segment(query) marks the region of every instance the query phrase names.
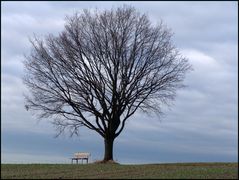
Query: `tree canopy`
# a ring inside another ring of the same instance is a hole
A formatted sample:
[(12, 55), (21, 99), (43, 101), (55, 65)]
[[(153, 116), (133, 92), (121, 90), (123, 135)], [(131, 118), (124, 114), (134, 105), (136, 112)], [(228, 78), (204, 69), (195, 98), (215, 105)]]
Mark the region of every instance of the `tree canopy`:
[(172, 32), (161, 22), (156, 25), (152, 24), (147, 16), (136, 11), (133, 7), (124, 6), (116, 9), (106, 10), (102, 12), (92, 12), (85, 10), (67, 18), (64, 30), (57, 35), (49, 35), (44, 38), (34, 38), (31, 40), (32, 48), (30, 55), (26, 57), (25, 64), (26, 71), (24, 81), (29, 89), (30, 93), (26, 98), (27, 107), (37, 113), (39, 118), (53, 118), (55, 124), (59, 130), (59, 134), (67, 128), (73, 133), (78, 133), (79, 127), (84, 126), (99, 133), (105, 139), (105, 161), (113, 159), (113, 141), (123, 130), (126, 122), (138, 109), (147, 112), (154, 111), (160, 114), (162, 105), (174, 99), (177, 89), (183, 86), (182, 82), (186, 72), (190, 69), (190, 65), (186, 59), (179, 52), (172, 42)]

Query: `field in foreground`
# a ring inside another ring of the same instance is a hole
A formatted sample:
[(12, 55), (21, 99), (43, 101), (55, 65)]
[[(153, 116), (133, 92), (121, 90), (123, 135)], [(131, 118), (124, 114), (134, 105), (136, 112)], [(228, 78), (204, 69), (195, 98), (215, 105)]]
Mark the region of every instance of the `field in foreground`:
[(109, 179), (116, 178), (143, 178), (147, 179), (154, 178), (167, 178), (171, 179), (175, 178), (186, 179), (184, 178), (217, 179), (238, 179), (238, 163), (177, 163), (175, 164), (158, 164), (136, 165), (129, 165), (107, 164), (89, 164), (85, 165), (57, 164), (1, 164), (1, 178), (11, 178), (15, 179), (20, 178), (41, 179), (58, 179), (65, 178), (69, 179), (72, 178), (76, 179), (81, 178), (85, 179), (90, 178), (98, 178), (102, 179), (111, 178)]

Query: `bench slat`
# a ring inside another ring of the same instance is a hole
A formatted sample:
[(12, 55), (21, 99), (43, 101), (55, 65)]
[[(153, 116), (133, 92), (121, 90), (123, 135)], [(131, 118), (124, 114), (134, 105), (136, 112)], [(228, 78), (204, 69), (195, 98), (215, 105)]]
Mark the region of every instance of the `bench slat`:
[(80, 152), (74, 154), (76, 158), (88, 158), (90, 155), (90, 153), (78, 153)]

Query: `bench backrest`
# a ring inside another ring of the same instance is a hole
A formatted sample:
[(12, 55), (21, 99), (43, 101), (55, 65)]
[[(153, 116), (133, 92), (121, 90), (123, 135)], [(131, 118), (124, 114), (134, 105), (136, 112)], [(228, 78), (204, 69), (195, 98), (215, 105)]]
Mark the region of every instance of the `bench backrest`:
[(78, 152), (74, 154), (76, 158), (89, 158), (90, 154), (91, 153), (82, 153)]

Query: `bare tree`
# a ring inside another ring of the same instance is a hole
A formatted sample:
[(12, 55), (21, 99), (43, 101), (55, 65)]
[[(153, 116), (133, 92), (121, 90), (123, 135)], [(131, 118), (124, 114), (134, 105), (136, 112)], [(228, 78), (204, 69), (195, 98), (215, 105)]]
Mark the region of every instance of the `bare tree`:
[(176, 88), (182, 87), (182, 82), (186, 73), (190, 68), (188, 61), (183, 57), (179, 53), (172, 43), (171, 40), (172, 33), (163, 23), (153, 26), (145, 14), (141, 15), (132, 7), (124, 6), (119, 8), (100, 12), (96, 11), (93, 13), (86, 10), (82, 13), (77, 13), (73, 16), (66, 19), (65, 29), (57, 36), (49, 35), (43, 39), (35, 38), (31, 40), (32, 46), (32, 52), (26, 58), (25, 62), (26, 73), (24, 79), (25, 83), (30, 90), (30, 94), (26, 97), (27, 101), (27, 108), (37, 113), (39, 118), (54, 118), (53, 122), (59, 130), (59, 134), (66, 129), (70, 130), (72, 134), (78, 133), (79, 127), (84, 126), (99, 133), (104, 139), (105, 145), (105, 153), (103, 161), (113, 160), (113, 143), (116, 137), (121, 133), (125, 126), (125, 123), (137, 110), (160, 112), (161, 105), (174, 100)]

